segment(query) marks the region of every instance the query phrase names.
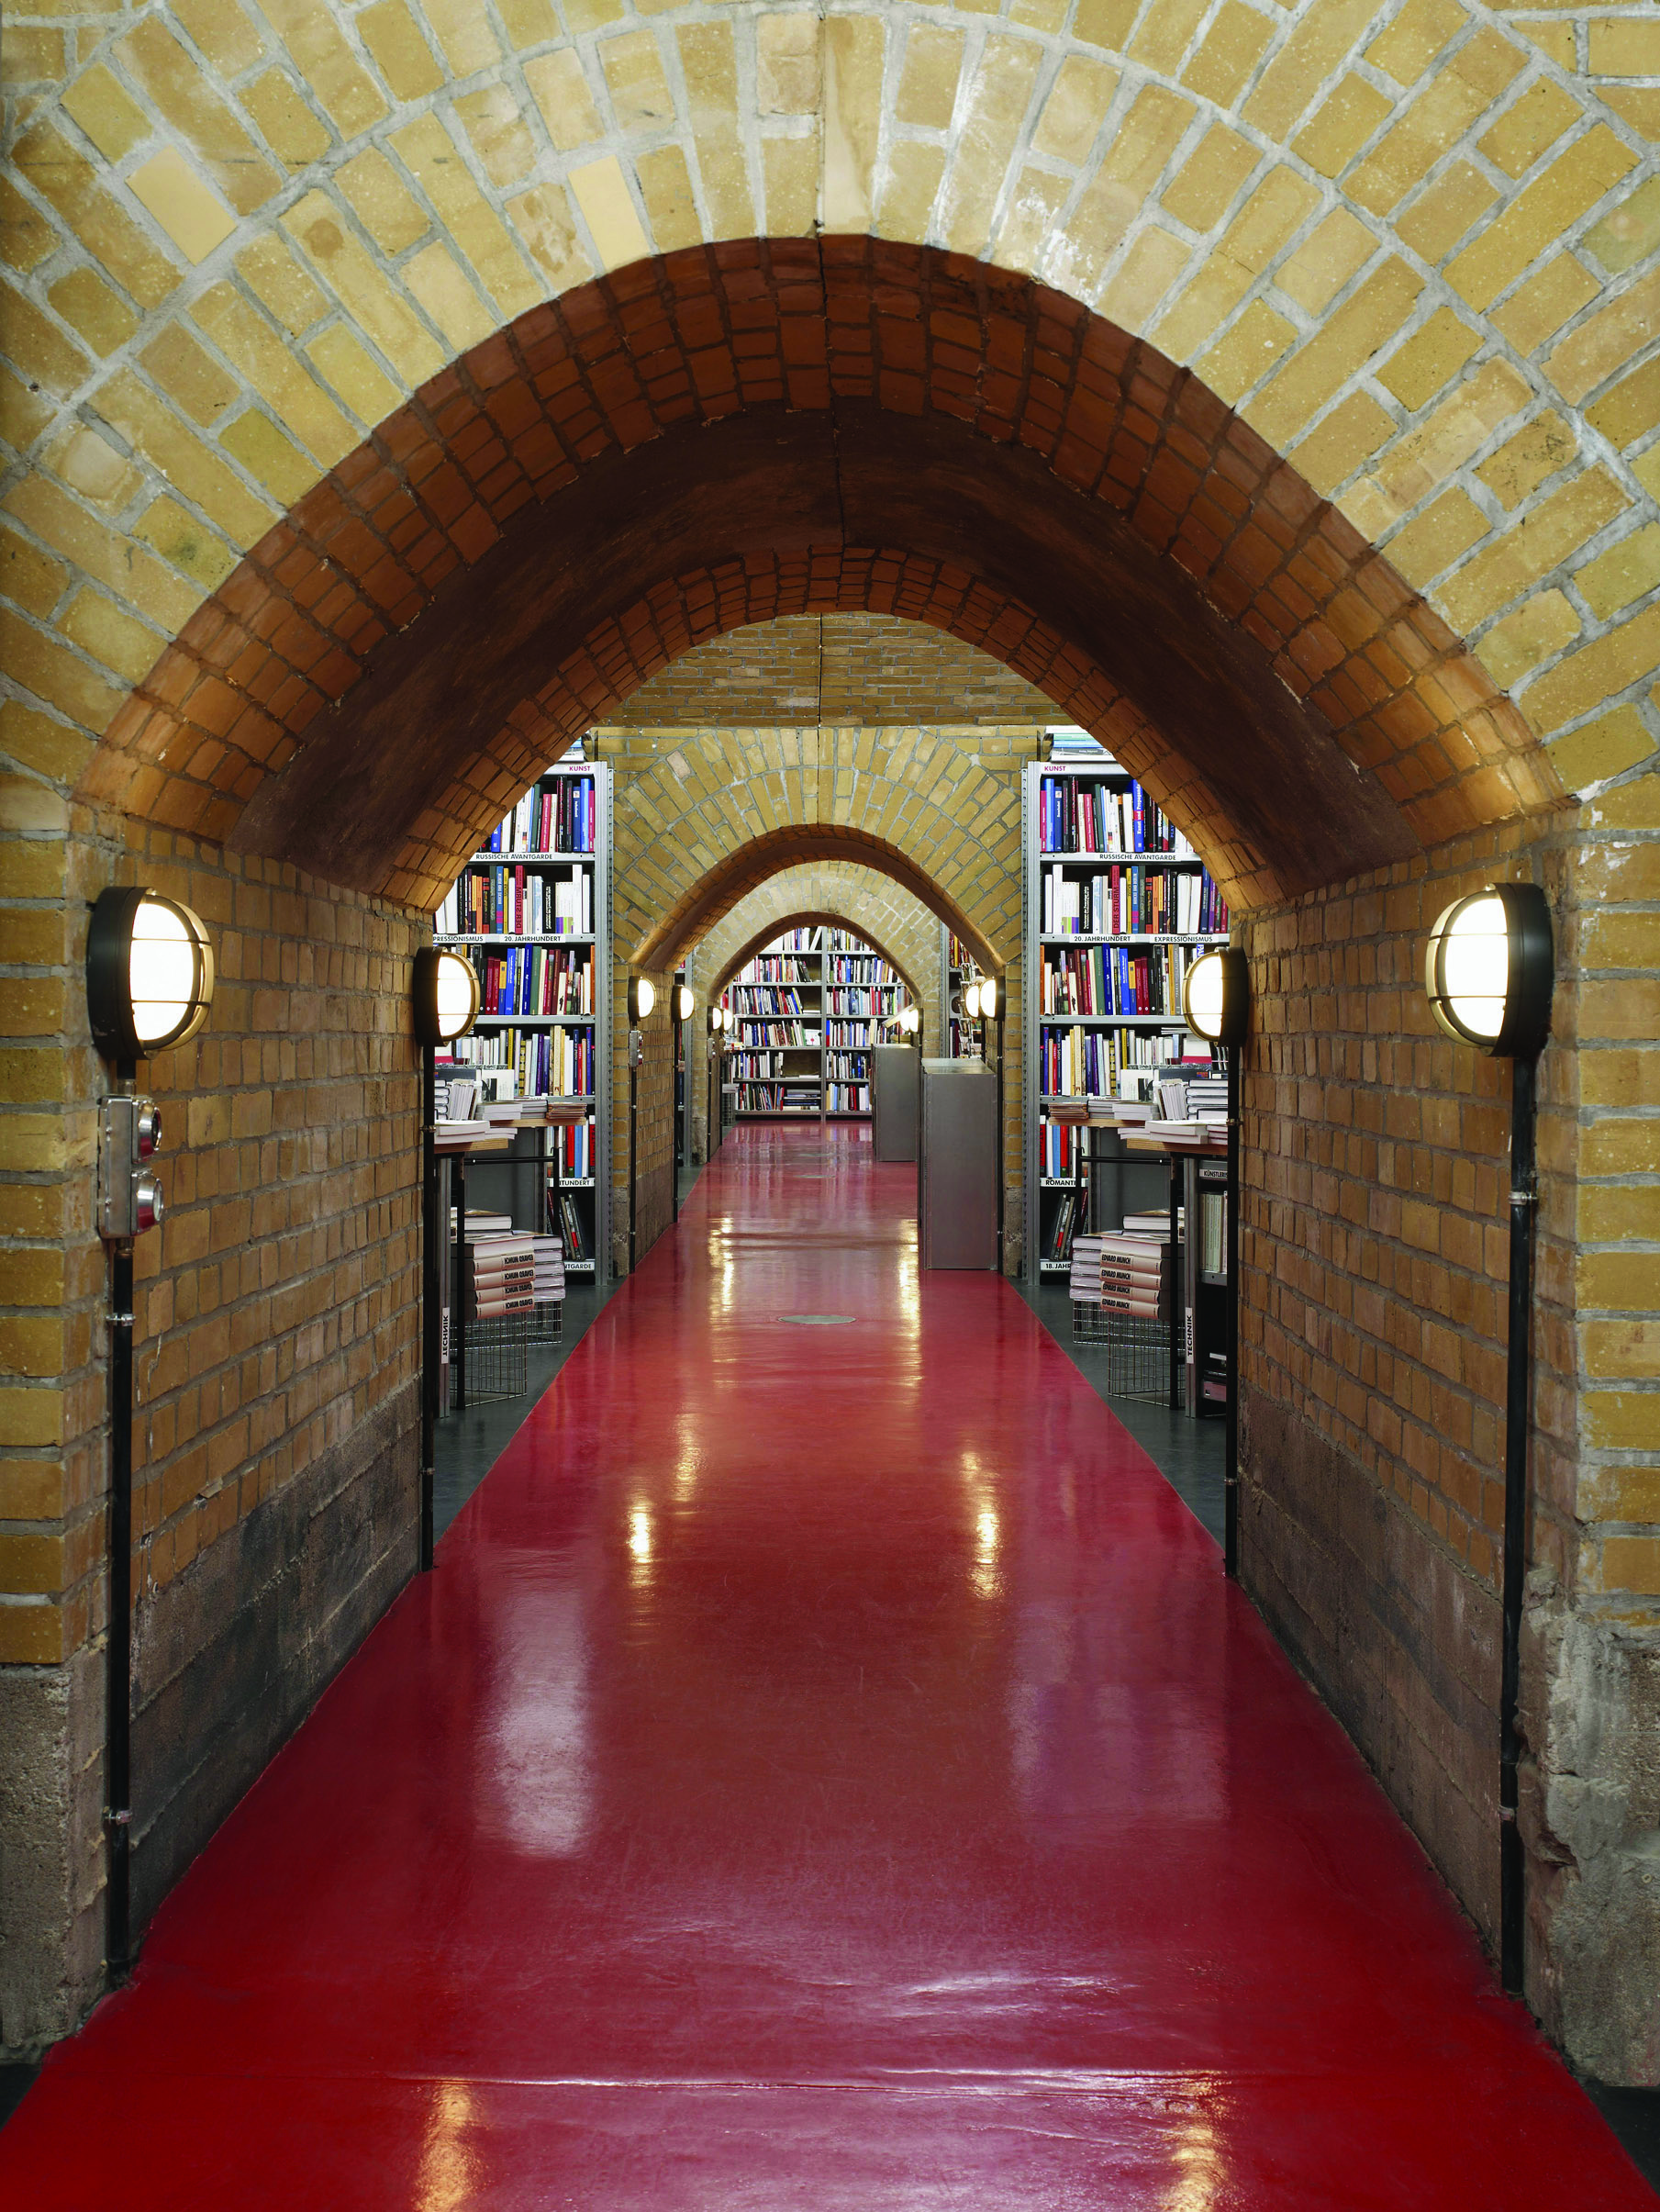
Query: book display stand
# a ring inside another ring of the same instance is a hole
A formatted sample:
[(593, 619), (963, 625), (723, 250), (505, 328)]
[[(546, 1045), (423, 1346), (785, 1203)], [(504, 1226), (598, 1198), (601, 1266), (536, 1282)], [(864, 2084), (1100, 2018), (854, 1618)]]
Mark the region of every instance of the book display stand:
[(811, 1117), (863, 1120), (871, 1117), (872, 1054), (875, 1046), (904, 1042), (897, 1017), (912, 1001), (910, 990), (886, 957), (852, 933), (821, 924), (788, 931), (756, 954), (731, 978), (721, 996), (732, 1025), (725, 1071), (727, 1083), (734, 1087), (737, 1121)]
[(557, 763), (535, 782), (466, 866), (435, 918), (435, 942), (466, 954), (480, 977), (481, 1010), (472, 1032), (455, 1043), (453, 1067), (440, 1063), (440, 1075), (474, 1077), (487, 1100), (550, 1100), (563, 1111), (521, 1131), (511, 1161), (484, 1171), (485, 1199), (511, 1215), (516, 1228), (559, 1236), (567, 1274), (593, 1277), (609, 1239), (610, 955), (609, 942), (610, 767), (604, 763)]

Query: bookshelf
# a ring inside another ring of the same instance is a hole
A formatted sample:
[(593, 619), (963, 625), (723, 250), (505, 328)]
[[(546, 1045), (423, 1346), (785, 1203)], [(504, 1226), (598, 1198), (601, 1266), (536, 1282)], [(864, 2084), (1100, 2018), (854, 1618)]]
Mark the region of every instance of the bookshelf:
[(977, 1054), (977, 1024), (969, 1022), (964, 1013), (964, 995), (970, 984), (981, 979), (982, 971), (964, 944), (946, 924), (941, 923), (941, 959), (943, 1000), (940, 1030), (943, 1056), (954, 1059), (971, 1056), (971, 1048)]
[(555, 1096), (580, 1100), (589, 1112), (572, 1126), (527, 1132), (535, 1152), (540, 1220), (517, 1221), (527, 1206), (515, 1176), (511, 1205), (518, 1227), (551, 1230), (563, 1239), (567, 1273), (594, 1276), (608, 1246), (610, 768), (605, 764), (568, 760), (540, 776), (465, 866), (435, 917), (435, 942), (466, 953), (481, 978), (481, 1010), (472, 1033), (456, 1042), (451, 1074), (475, 1076), (485, 1097)]
[[(1055, 1098), (1136, 1096), (1150, 1089), (1161, 1066), (1200, 1051), (1181, 1018), (1182, 984), (1197, 954), (1227, 939), (1228, 915), (1217, 888), (1192, 847), (1130, 775), (1097, 748), (1091, 755), (1028, 765), (1022, 792), (1025, 895), (1026, 1212), (1029, 1274), (1059, 1277), (1069, 1271), (1069, 1221), (1082, 1132), (1050, 1118), (1046, 1103)], [(1147, 1163), (1109, 1155), (1111, 1208), (1157, 1204)]]
[(804, 1118), (869, 1119), (871, 1111), (871, 1050), (877, 1045), (902, 1041), (897, 1017), (912, 1003), (911, 990), (886, 957), (855, 933), (825, 924), (787, 931), (751, 958), (729, 982), (721, 997), (733, 1023), (725, 1079), (736, 1085), (739, 1121)]

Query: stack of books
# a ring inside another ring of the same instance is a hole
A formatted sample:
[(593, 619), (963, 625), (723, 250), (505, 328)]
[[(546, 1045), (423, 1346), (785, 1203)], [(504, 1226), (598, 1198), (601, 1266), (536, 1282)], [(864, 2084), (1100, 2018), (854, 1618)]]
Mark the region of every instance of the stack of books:
[[(1169, 1215), (1167, 1210), (1126, 1213), (1123, 1219), (1123, 1231), (1125, 1234), (1165, 1244), (1169, 1241)], [(1177, 1228), (1178, 1237), (1185, 1233), (1185, 1206), (1177, 1206)]]
[(1227, 1125), (1228, 1100), (1228, 1084), (1225, 1077), (1194, 1077), (1187, 1084), (1187, 1112), (1196, 1118), (1206, 1131), (1225, 1134)]
[(1074, 1242), (1070, 1292), (1074, 1302), (1098, 1305), (1106, 1311), (1167, 1322), (1170, 1310), (1171, 1263), (1168, 1246), (1144, 1235), (1103, 1233), (1078, 1236)]
[(561, 1302), (564, 1291), (563, 1256), (559, 1238), (530, 1234), (492, 1233), (473, 1236), (470, 1222), (467, 1249), (467, 1318), (479, 1319), (529, 1313), (538, 1305)]

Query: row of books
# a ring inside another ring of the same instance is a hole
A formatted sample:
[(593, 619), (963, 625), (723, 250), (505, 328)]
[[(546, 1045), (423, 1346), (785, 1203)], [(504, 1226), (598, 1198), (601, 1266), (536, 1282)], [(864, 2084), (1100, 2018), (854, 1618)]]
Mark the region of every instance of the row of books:
[(822, 979), (818, 963), (778, 954), (756, 955), (745, 966), (745, 978), (761, 984), (818, 983)]
[(855, 1021), (826, 1023), (824, 1033), (827, 1046), (865, 1050), (874, 1044), (902, 1041), (900, 1033), (890, 1021), (884, 1020), (876, 1023)]
[(1229, 926), (1227, 905), (1209, 872), (1129, 864), (1086, 876), (1069, 874), (1058, 865), (1042, 870), (1042, 933), (1045, 936), (1136, 934), (1190, 935), (1225, 933)]
[(556, 1127), (551, 1133), (553, 1141), (551, 1148), (562, 1176), (584, 1179), (592, 1179), (596, 1173), (596, 1148), (594, 1126), (591, 1120)]
[(480, 978), (480, 1012), (486, 1015), (524, 1016), (593, 1013), (593, 960), (591, 948), (569, 949), (527, 946), (498, 953), (473, 951), (471, 956)]
[(586, 776), (556, 777), (550, 785), (533, 786), (505, 818), (481, 849), (495, 854), (593, 853), (596, 816), (594, 777)]
[(869, 1056), (866, 1052), (830, 1052), (826, 1056), (825, 1073), (827, 1081), (868, 1083), (870, 1079)]
[(593, 894), (591, 871), (578, 867), (568, 877), (552, 877), (518, 864), (467, 867), (441, 903), (435, 919), (435, 932), (439, 936), (499, 934), (542, 936), (589, 935), (593, 934)]
[(730, 993), (730, 1002), (735, 1017), (796, 1015), (810, 1012), (817, 1015), (818, 1008), (805, 1006), (799, 989), (782, 988), (762, 988), (748, 984), (735, 984)]
[(1183, 983), (1195, 953), (1189, 945), (1173, 943), (1139, 952), (1122, 945), (1100, 944), (1076, 948), (1044, 948), (1040, 980), (1040, 1011), (1046, 1013), (1071, 1013), (1094, 1016), (1164, 1014), (1181, 1018)]
[(864, 955), (831, 957), (830, 964), (830, 980), (834, 983), (884, 986), (890, 989), (899, 989), (899, 979), (886, 958), (868, 953)]
[(590, 1263), (595, 1257), (585, 1230), (581, 1211), (573, 1196), (562, 1191), (559, 1195), (559, 1215), (564, 1256), (571, 1264)]
[(1075, 1028), (1042, 1030), (1039, 1058), (1041, 1088), (1043, 1096), (1074, 1097), (1117, 1094), (1120, 1071), (1128, 1066), (1161, 1066), (1165, 1056), (1162, 1036), (1141, 1036), (1132, 1032)]
[(818, 1114), (820, 1109), (820, 1086), (815, 1081), (811, 1083), (739, 1082), (737, 1110), (741, 1113), (767, 1114), (797, 1112)]
[(743, 1083), (784, 1078), (785, 1071), (783, 1053), (736, 1051), (730, 1056), (727, 1071), (729, 1079)]
[(1124, 854), (1160, 851), (1178, 857), (1193, 857), (1192, 846), (1137, 781), (1125, 790), (1079, 776), (1042, 778), (1039, 819), (1040, 850), (1044, 853)]
[(889, 1019), (899, 1011), (896, 987), (875, 990), (831, 987), (827, 993), (826, 1012), (836, 1016), (869, 1019)]
[(454, 1058), (480, 1070), (502, 1069), (516, 1077), (519, 1096), (592, 1097), (595, 1090), (596, 1055), (592, 1024), (574, 1029), (557, 1025), (546, 1031), (473, 1033), (454, 1041)]
[(828, 1112), (864, 1113), (871, 1111), (871, 1092), (867, 1084), (832, 1082), (826, 1085), (825, 1108)]
[(735, 1042), (740, 1048), (783, 1047), (818, 1049), (821, 1042), (821, 1029), (799, 1021), (783, 1021), (763, 1022), (740, 1020), (735, 1034)]

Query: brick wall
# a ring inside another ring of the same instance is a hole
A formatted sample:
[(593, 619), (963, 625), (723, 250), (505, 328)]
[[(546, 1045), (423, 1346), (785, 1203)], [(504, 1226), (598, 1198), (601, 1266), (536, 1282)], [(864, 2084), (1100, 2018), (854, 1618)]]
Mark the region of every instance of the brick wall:
[[(1560, 899), (1561, 869), (1510, 831), (1350, 884), (1244, 925), (1257, 1007), (1246, 1087), (1246, 1177), (1242, 1205), (1242, 1566), (1247, 1586), (1358, 1741), (1490, 1941), (1497, 1933), (1497, 1724), (1509, 1202), (1510, 1066), (1455, 1045), (1433, 1026), (1421, 982), (1426, 933), (1445, 904), (1497, 877), (1543, 877)], [(1559, 1236), (1565, 1201), (1553, 1167), (1544, 1191), (1539, 1312), (1540, 1402), (1572, 1455), (1574, 1374), (1552, 1369), (1563, 1357)], [(1542, 1062), (1541, 1158), (1565, 1164), (1561, 1051)], [(1560, 1554), (1561, 1529), (1540, 1524), (1535, 1556)]]
[[(0, 1319), (11, 1380), (0, 1399), (0, 1654), (14, 1666), (5, 1686), (8, 1778), (0, 1787), (0, 1838), (6, 1844), (0, 2014), (8, 2041), (64, 2029), (95, 1990), (101, 1950), (103, 1672), (87, 1660), (104, 1627), (107, 1272), (94, 1224), (95, 1106), (107, 1074), (87, 1040), (82, 973), (88, 899), (106, 882), (142, 882), (192, 905), (209, 927), (218, 974), (212, 1015), (196, 1039), (139, 1069), (162, 1111), (164, 1224), (136, 1246), (134, 1480), (134, 1902), (140, 1924), (414, 1566), (418, 1268), (417, 1082), (406, 1009), (418, 921), (261, 860), (242, 861), (138, 824), (121, 848), (64, 821), (40, 823), (11, 846), (6, 887), (8, 1029), (1, 1130)], [(47, 1862), (20, 1844), (28, 1792), (43, 1788), (72, 1809), (61, 1849)]]
[(1508, 1279), (1510, 1067), (1454, 1045), (1432, 1025), (1420, 981), (1424, 936), (1444, 904), (1496, 877), (1541, 882), (1555, 913), (1558, 977), (1552, 1038), (1540, 1064), (1538, 1252), (1533, 1316), (1533, 1447), (1524, 1671), (1523, 1831), (1530, 1860), (1529, 1995), (1548, 2028), (1606, 2079), (1643, 2079), (1660, 1916), (1650, 1871), (1660, 1743), (1660, 1368), (1654, 1338), (1660, 1302), (1660, 1065), (1652, 962), (1660, 913), (1660, 778), (1628, 781), (1541, 838), (1498, 832), (1245, 922), (1258, 1007), (1248, 1078), (1244, 1218), (1242, 1563), (1248, 1589), (1344, 1722), (1489, 1940), (1497, 1927), (1497, 1726)]
[(1050, 699), (982, 651), (935, 628), (879, 614), (843, 612), (788, 618), (746, 628), (697, 647), (644, 685), (628, 702), (632, 726), (828, 724), (1042, 723), (1059, 718)]

